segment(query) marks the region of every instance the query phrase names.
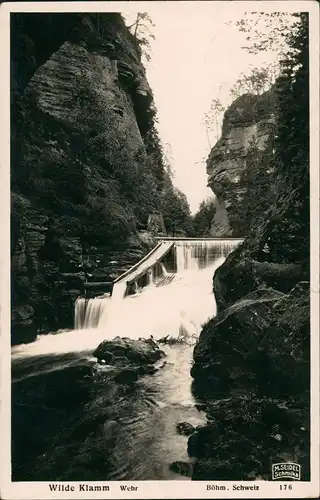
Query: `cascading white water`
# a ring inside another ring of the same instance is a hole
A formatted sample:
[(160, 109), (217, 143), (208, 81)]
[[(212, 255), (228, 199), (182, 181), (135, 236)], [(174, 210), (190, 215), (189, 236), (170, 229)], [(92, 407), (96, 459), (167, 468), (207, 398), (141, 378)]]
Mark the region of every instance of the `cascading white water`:
[[(215, 315), (216, 309), (214, 297), (212, 290), (212, 277), (216, 268), (221, 265), (229, 253), (239, 245), (242, 240), (215, 240), (193, 241), (188, 240), (175, 242), (177, 271), (172, 282), (163, 286), (145, 286), (141, 293), (125, 296), (126, 282), (115, 283), (112, 296), (90, 299), (79, 298), (75, 305), (75, 329), (57, 334), (40, 335), (35, 343), (13, 347), (13, 352), (16, 357), (34, 356), (51, 353), (61, 353), (85, 351), (91, 351), (103, 340), (117, 336), (135, 338), (152, 336), (156, 339), (168, 335), (174, 337), (183, 335), (187, 337), (195, 337), (200, 333), (202, 324)], [(149, 284), (157, 284), (158, 278), (154, 274)], [(163, 275), (168, 274), (163, 263), (160, 267)]]
[[(182, 240), (175, 243), (177, 273), (173, 281), (165, 286), (151, 287), (157, 280), (151, 268), (147, 274), (147, 286), (143, 289), (143, 293), (125, 297), (126, 282), (115, 283), (112, 298), (92, 299), (87, 303), (88, 312), (80, 326), (77, 322), (77, 328), (97, 328), (107, 338), (112, 338), (117, 335), (133, 338), (148, 337), (152, 334), (155, 338), (166, 335), (175, 336), (181, 335), (194, 336), (198, 335), (204, 322), (215, 314), (215, 303), (212, 291), (212, 276), (215, 269), (221, 265), (226, 257), (242, 240), (204, 240), (200, 241)], [(90, 301), (95, 303), (100, 299), (100, 305), (98, 323), (90, 307)], [(161, 262), (160, 266), (163, 276), (168, 275), (165, 265)], [(77, 302), (76, 307), (76, 317), (84, 317), (77, 310), (83, 304)]]
[[(98, 375), (93, 383), (91, 377), (86, 380), (79, 370), (79, 380), (84, 387), (90, 387), (89, 403), (78, 406), (70, 427), (77, 430), (76, 436), (71, 435), (75, 468), (73, 464), (72, 471), (100, 481), (101, 475), (101, 455), (107, 449), (111, 459), (103, 473), (105, 480), (134, 480), (186, 479), (170, 470), (169, 463), (189, 463), (185, 437), (177, 435), (176, 426), (178, 422), (187, 421), (196, 426), (204, 424), (205, 420), (196, 407), (197, 402), (191, 391), (190, 367), (192, 362), (192, 345), (200, 332), (202, 324), (210, 317), (215, 316), (215, 302), (212, 290), (212, 277), (216, 268), (222, 264), (226, 256), (239, 242), (229, 242), (210, 241), (204, 242), (187, 241), (177, 243), (176, 261), (173, 254), (167, 254), (168, 268), (177, 270), (173, 277), (156, 259), (151, 283), (134, 295), (126, 294), (126, 279), (134, 281), (134, 274), (127, 274), (114, 284), (113, 295), (87, 300), (79, 297), (75, 305), (75, 330), (39, 336), (36, 342), (13, 347), (13, 361), (15, 381), (23, 382), (24, 378), (33, 377), (32, 384), (27, 381), (24, 397), (25, 404), (20, 407), (20, 396), (18, 400), (19, 423), (22, 418), (30, 419), (30, 408), (34, 408), (31, 418), (40, 428), (44, 417), (41, 408), (55, 410), (55, 400), (60, 411), (66, 388), (49, 384), (47, 392), (43, 390), (47, 381), (42, 376), (55, 370), (61, 373), (66, 369), (78, 366), (92, 366), (96, 360), (91, 356), (94, 350), (104, 339), (113, 339), (116, 335), (134, 338), (154, 336), (155, 340), (167, 335), (182, 338), (184, 344), (169, 346), (160, 345), (167, 355), (165, 366), (153, 376), (143, 377), (139, 382), (138, 390), (127, 392), (118, 400), (120, 392), (111, 391), (106, 393), (105, 383)], [(70, 434), (60, 435), (60, 423), (57, 419), (52, 436), (59, 435), (59, 451), (51, 450), (42, 454), (45, 474), (59, 472), (61, 464), (64, 468), (63, 454), (70, 444)], [(117, 421), (115, 444), (110, 444), (108, 425)], [(68, 380), (68, 371), (64, 372), (67, 388), (73, 395), (73, 388), (76, 383), (74, 375)], [(87, 421), (97, 433), (87, 432)], [(59, 397), (52, 399), (52, 386)], [(106, 432), (100, 430), (101, 416)], [(143, 278), (139, 283), (137, 278), (137, 288), (145, 283)], [(110, 404), (111, 413), (106, 412), (106, 404)], [(63, 388), (63, 399), (58, 395)], [(41, 389), (38, 400), (37, 386)], [(32, 474), (33, 461), (29, 467)], [(29, 447), (33, 447), (31, 437)], [(129, 292), (135, 291), (134, 285)], [(64, 380), (59, 374), (58, 380)], [(51, 457), (48, 463), (46, 455)]]
[(215, 260), (221, 257), (225, 257), (240, 244), (242, 240), (233, 240), (229, 239), (219, 240), (207, 240), (194, 240), (178, 241), (175, 243), (177, 264), (177, 272), (182, 274), (188, 271), (195, 271), (207, 268), (212, 265)]
[(161, 262), (160, 261), (160, 265), (162, 273), (163, 276), (167, 276), (168, 274), (168, 273), (163, 263)]
[(75, 329), (88, 328), (92, 327), (96, 327), (98, 324), (102, 302), (102, 300), (98, 298), (92, 299), (90, 300), (80, 297), (76, 300), (75, 307)]
[(117, 282), (115, 283), (114, 284), (112, 294), (112, 300), (114, 301), (118, 301), (123, 299), (125, 295), (126, 291), (126, 283), (124, 282)]
[(152, 268), (147, 271), (147, 286), (149, 286), (153, 284), (154, 282), (154, 272)]

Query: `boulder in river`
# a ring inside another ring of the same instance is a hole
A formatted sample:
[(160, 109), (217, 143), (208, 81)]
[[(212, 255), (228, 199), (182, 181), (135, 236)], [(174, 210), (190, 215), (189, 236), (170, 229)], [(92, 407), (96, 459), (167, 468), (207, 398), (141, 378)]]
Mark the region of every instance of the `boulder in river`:
[(110, 341), (108, 340), (103, 341), (92, 354), (101, 362), (104, 360), (107, 364), (118, 366), (128, 366), (144, 367), (145, 371), (151, 373), (154, 363), (166, 355), (152, 339), (133, 339), (117, 337)]

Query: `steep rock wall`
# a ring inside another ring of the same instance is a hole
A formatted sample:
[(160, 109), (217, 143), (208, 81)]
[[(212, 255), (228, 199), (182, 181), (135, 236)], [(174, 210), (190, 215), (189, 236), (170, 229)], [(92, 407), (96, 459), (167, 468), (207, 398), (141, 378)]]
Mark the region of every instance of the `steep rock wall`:
[(261, 154), (270, 155), (272, 151), (272, 145), (275, 132), (275, 97), (273, 91), (269, 91), (260, 96), (246, 94), (235, 100), (225, 113), (224, 117), (221, 137), (212, 149), (207, 160), (208, 184), (216, 196), (216, 212), (212, 224), (211, 233), (216, 236), (244, 236), (243, 232), (246, 228), (243, 204), (248, 190), (247, 181), (244, 177), (250, 166), (252, 156), (256, 156), (256, 161), (259, 162)]
[[(188, 452), (195, 460), (193, 480), (249, 480), (260, 479), (271, 480), (271, 464), (291, 461), (301, 465), (301, 479), (310, 481), (310, 265), (309, 150), (308, 53), (295, 78), (277, 82), (277, 134), (274, 155), (263, 151), (258, 160), (249, 164), (256, 169), (255, 181), (262, 178), (264, 182), (256, 197), (252, 196), (253, 190), (247, 185), (252, 202), (248, 219), (250, 223), (243, 244), (236, 249), (214, 273), (213, 288), (217, 305), (217, 315), (204, 326), (194, 350), (194, 363), (190, 374), (194, 377), (193, 387), (196, 395), (203, 398), (208, 423), (189, 438)], [(270, 176), (264, 176), (263, 156), (266, 156), (266, 169), (270, 171)], [(228, 181), (221, 195), (228, 198)], [(226, 172), (220, 172), (222, 182), (226, 179)]]
[(196, 458), (193, 480), (237, 480), (271, 479), (271, 463), (291, 461), (301, 464), (303, 480), (310, 480), (310, 422), (309, 418), (310, 362), (310, 281), (307, 244), (302, 247), (298, 237), (289, 234), (281, 241), (282, 221), (292, 216), (292, 208), (298, 196), (284, 185), (282, 196), (244, 241), (214, 273), (213, 287), (219, 313), (204, 326), (194, 351), (194, 363), (191, 371), (194, 393), (203, 399), (208, 423), (188, 440), (188, 454)]
[[(12, 93), (12, 142), (11, 146), (12, 212), (12, 342), (16, 343), (34, 340), (36, 333), (73, 326), (74, 299), (84, 291), (84, 279), (103, 281), (113, 280), (122, 270), (124, 263), (128, 266), (136, 262), (154, 242), (139, 232), (152, 210), (151, 200), (156, 198), (161, 179), (161, 169), (153, 162), (148, 150), (148, 136), (153, 125), (154, 110), (152, 94), (140, 60), (141, 54), (119, 14), (59, 15), (31, 15), (25, 14), (13, 20), (11, 89)], [(17, 48), (17, 40), (21, 40), (23, 45)]]

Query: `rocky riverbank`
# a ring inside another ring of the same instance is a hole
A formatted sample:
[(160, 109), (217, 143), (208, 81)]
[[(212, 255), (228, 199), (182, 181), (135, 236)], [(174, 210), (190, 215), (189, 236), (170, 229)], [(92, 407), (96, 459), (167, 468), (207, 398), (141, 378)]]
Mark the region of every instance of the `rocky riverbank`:
[(206, 402), (207, 425), (190, 437), (188, 447), (189, 455), (197, 458), (192, 479), (240, 480), (249, 479), (271, 479), (271, 463), (291, 461), (301, 464), (303, 479), (308, 480), (310, 472), (309, 459), (309, 315), (309, 282), (300, 282), (287, 294), (268, 288), (258, 290), (245, 296), (226, 308), (204, 327), (194, 353), (194, 364), (191, 371), (196, 393), (201, 394)]
[(289, 184), (278, 178), (278, 202), (271, 206), (257, 226), (253, 227), (243, 244), (227, 257), (226, 261), (215, 272), (213, 282), (218, 314), (204, 326), (194, 350), (194, 364), (191, 371), (195, 393), (204, 398), (207, 416), (207, 426), (189, 437), (189, 454), (197, 459), (193, 474), (194, 479), (271, 479), (271, 464), (284, 461), (298, 462), (302, 468), (302, 478), (307, 481), (310, 476), (309, 449), (310, 343), (310, 299), (308, 229), (291, 208), (300, 203), (302, 215), (306, 201), (297, 200), (297, 193)]

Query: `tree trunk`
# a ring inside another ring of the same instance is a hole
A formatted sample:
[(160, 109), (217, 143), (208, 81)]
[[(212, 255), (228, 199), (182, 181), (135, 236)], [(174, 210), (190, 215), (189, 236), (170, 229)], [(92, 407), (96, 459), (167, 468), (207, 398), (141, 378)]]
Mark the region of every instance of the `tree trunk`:
[(135, 40), (137, 37), (137, 32), (139, 25), (139, 23), (140, 17), (138, 12), (136, 21), (135, 25), (134, 36)]
[(212, 148), (209, 136), (208, 129), (206, 126), (206, 131), (207, 139), (209, 144), (210, 150)]

